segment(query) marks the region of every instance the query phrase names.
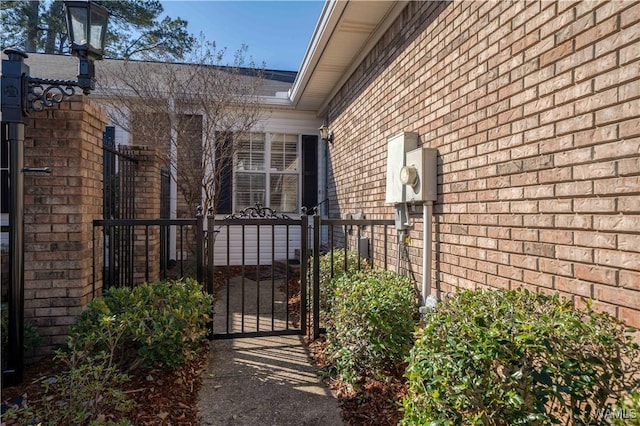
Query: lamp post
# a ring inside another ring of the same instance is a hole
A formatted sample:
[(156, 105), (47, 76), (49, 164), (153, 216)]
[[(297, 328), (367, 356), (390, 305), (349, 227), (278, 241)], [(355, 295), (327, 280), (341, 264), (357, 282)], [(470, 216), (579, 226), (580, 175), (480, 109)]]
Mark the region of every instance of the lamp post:
[(24, 312), (24, 220), (24, 193), (23, 172), (28, 171), (50, 171), (46, 169), (25, 169), (23, 157), (25, 129), (29, 114), (34, 111), (41, 111), (62, 102), (68, 97), (74, 95), (77, 87), (88, 95), (95, 87), (95, 70), (93, 61), (103, 59), (108, 13), (104, 7), (89, 1), (65, 1), (64, 5), (72, 54), (79, 58), (79, 64), (77, 81), (44, 79), (30, 76), (30, 67), (23, 62), (29, 55), (17, 49), (8, 49), (4, 51), (8, 58), (2, 60), (1, 95), (1, 122), (3, 139), (2, 143), (8, 144), (9, 160), (9, 277), (8, 295), (9, 299), (8, 340), (7, 366), (2, 372), (2, 387), (22, 383), (24, 366), (23, 354)]

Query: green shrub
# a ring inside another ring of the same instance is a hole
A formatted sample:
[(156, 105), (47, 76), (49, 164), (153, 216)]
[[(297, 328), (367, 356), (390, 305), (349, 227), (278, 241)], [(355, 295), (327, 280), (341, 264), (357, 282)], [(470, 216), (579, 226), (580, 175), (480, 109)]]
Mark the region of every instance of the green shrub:
[(613, 424), (619, 426), (640, 426), (640, 389), (638, 389), (620, 399), (616, 407), (607, 411), (607, 408), (602, 412), (602, 416)]
[[(345, 249), (334, 249), (330, 252), (320, 257), (319, 265), (320, 299), (320, 311), (323, 325), (330, 325), (332, 315), (330, 315), (333, 296), (335, 292), (334, 280), (339, 278), (345, 274)], [(358, 271), (358, 259), (359, 255), (357, 251), (349, 250), (346, 251), (347, 259), (347, 273), (353, 273)], [(369, 270), (370, 266), (366, 259), (360, 258), (360, 270)]]
[(125, 416), (135, 405), (121, 389), (122, 385), (129, 380), (128, 376), (120, 372), (116, 366), (111, 364), (109, 354), (102, 352), (92, 355), (77, 351), (65, 352), (59, 351), (56, 356), (57, 360), (65, 364), (68, 369), (64, 373), (48, 379), (44, 383), (44, 397), (37, 401), (27, 400), (23, 406), (10, 408), (3, 416), (3, 421), (16, 425), (51, 425), (51, 426), (76, 424), (81, 425), (131, 425)]
[(424, 326), (411, 353), (406, 373), (408, 380), (408, 393), (403, 402), (405, 425), (425, 424), (440, 425), (497, 425), (608, 424), (599, 414), (637, 386), (640, 366), (640, 353), (629, 332), (620, 322), (608, 315), (595, 312), (589, 307), (584, 311), (577, 310), (557, 296), (541, 295), (522, 290), (510, 291), (467, 291), (459, 293), (439, 305), (426, 316)]
[[(32, 323), (28, 321), (24, 321), (24, 330), (23, 341), (24, 351), (28, 353), (34, 354), (36, 349), (39, 347), (42, 342), (42, 337), (39, 335), (37, 327)], [(9, 319), (8, 304), (4, 303), (0, 305), (0, 324), (1, 328), (0, 332), (1, 342), (1, 348), (0, 353), (7, 354), (8, 348), (9, 324), (8, 326)], [(2, 357), (2, 368), (5, 369), (7, 360), (6, 356)]]
[[(64, 425), (68, 424), (125, 426), (131, 424), (125, 416), (136, 404), (120, 389), (130, 378), (121, 372), (113, 362), (113, 353), (103, 351), (97, 352), (73, 347), (68, 351), (57, 350), (55, 359), (63, 364), (67, 369), (62, 373), (43, 381), (44, 393), (42, 398), (34, 401), (27, 399), (22, 405), (11, 407), (3, 416), (3, 424), (22, 425)], [(119, 338), (119, 331), (109, 339), (109, 346), (114, 347)]]
[(327, 330), (327, 346), (333, 366), (345, 381), (354, 382), (365, 376), (379, 377), (384, 369), (392, 368), (406, 357), (412, 345), (417, 309), (417, 298), (413, 285), (408, 277), (398, 275), (392, 272), (380, 270), (359, 271), (335, 280), (335, 292), (332, 309), (334, 320), (333, 326)]
[[(161, 282), (153, 284), (145, 284), (132, 288), (114, 288), (106, 291), (103, 298), (93, 300), (71, 328), (71, 345), (76, 346), (86, 345), (96, 350), (103, 350), (113, 353), (117, 359), (124, 359), (134, 354), (139, 362), (146, 366), (159, 365), (165, 368), (174, 368), (181, 365), (192, 357), (206, 337), (207, 332), (206, 328), (212, 304), (211, 297), (203, 293), (201, 286), (196, 281), (188, 279), (183, 282)], [(120, 337), (114, 341), (114, 333), (118, 333)]]

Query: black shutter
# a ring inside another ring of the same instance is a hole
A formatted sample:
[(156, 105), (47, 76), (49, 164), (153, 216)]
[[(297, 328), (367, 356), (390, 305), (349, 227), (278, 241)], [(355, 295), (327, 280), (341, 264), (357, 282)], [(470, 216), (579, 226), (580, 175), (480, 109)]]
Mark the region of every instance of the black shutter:
[(317, 176), (318, 162), (317, 154), (318, 136), (316, 135), (302, 135), (302, 206), (311, 209), (317, 205), (318, 180)]
[[(228, 144), (233, 143), (233, 141), (227, 140), (224, 144), (216, 144), (216, 160), (215, 164), (216, 170), (220, 170), (222, 174), (220, 181), (220, 194), (218, 198), (218, 204), (216, 207), (216, 214), (232, 214), (233, 196), (233, 157), (228, 155)], [(226, 138), (232, 138), (232, 135), (227, 135)], [(226, 149), (221, 146), (223, 145), (227, 148)], [(227, 150), (227, 154), (223, 153)]]

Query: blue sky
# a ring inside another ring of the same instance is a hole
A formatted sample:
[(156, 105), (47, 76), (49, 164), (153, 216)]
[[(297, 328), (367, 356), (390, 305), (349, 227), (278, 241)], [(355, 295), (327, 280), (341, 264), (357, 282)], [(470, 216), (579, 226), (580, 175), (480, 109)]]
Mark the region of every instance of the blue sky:
[(162, 2), (166, 14), (173, 18), (180, 17), (188, 21), (188, 30), (197, 35), (202, 31), (208, 41), (215, 41), (218, 48), (225, 47), (232, 54), (244, 44), (248, 46), (248, 55), (258, 64), (265, 62), (267, 69), (298, 71), (324, 3), (322, 0), (291, 1), (251, 1), (174, 0)]

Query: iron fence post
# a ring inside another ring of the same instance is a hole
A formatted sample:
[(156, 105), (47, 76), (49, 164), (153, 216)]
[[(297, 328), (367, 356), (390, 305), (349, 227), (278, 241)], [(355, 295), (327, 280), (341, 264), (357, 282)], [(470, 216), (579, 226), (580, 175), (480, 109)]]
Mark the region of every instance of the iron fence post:
[(201, 206), (198, 206), (197, 210), (196, 219), (196, 252), (197, 274), (197, 279), (199, 283), (204, 284), (204, 270), (203, 266), (204, 258), (204, 252), (203, 248), (204, 244), (204, 221), (203, 210)]
[(308, 241), (308, 216), (304, 213), (301, 217), (301, 241), (300, 264), (300, 302), (301, 308), (300, 317), (301, 315), (300, 322), (301, 332), (308, 336), (307, 323), (307, 276), (309, 256)]
[(8, 292), (9, 302), (7, 367), (2, 373), (3, 378), (2, 383), (3, 387), (21, 383), (23, 379), (24, 361), (23, 351), (24, 335), (24, 179), (23, 175), (24, 159), (24, 143), (26, 123), (27, 119), (24, 110), (27, 92), (25, 76), (30, 74), (29, 66), (24, 63), (25, 54), (17, 51), (5, 51), (10, 58), (2, 61), (2, 97), (1, 102), (3, 143), (7, 143), (9, 152), (10, 211), (9, 218), (9, 287)]
[(320, 334), (320, 273), (319, 268), (320, 246), (320, 216), (316, 213), (314, 216), (313, 257), (313, 315), (314, 340), (318, 338)]
[(212, 295), (214, 292), (214, 237), (214, 223), (215, 217), (213, 213), (213, 209), (211, 206), (208, 210), (207, 220), (206, 241), (206, 250), (207, 255), (206, 274), (207, 292)]
[[(214, 261), (214, 245), (215, 241), (214, 226), (214, 222), (215, 218), (212, 207), (208, 207), (207, 224), (206, 250), (207, 255), (206, 276), (207, 294), (214, 296), (214, 290), (215, 278), (214, 274), (215, 270)], [(207, 325), (208, 333), (207, 338), (212, 341), (214, 332), (213, 325), (213, 310), (215, 303), (215, 299), (211, 308), (211, 319)]]

